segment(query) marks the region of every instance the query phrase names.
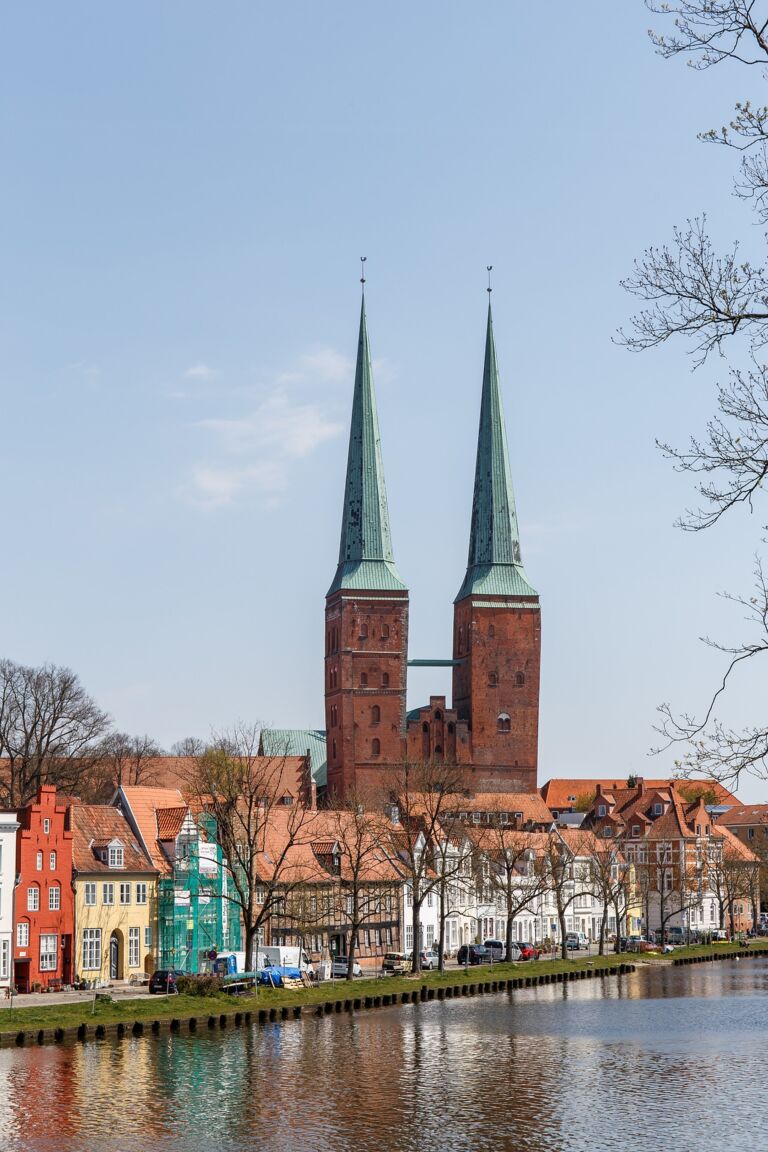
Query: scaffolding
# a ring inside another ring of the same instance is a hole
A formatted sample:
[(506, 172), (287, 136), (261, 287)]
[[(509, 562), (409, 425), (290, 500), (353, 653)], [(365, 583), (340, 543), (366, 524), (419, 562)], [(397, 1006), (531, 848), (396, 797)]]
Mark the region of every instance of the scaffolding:
[(194, 974), (204, 970), (212, 955), (241, 950), (240, 920), (238, 906), (229, 900), (226, 869), (222, 866), (222, 854), (214, 835), (215, 827), (211, 818), (203, 816), (196, 819), (190, 817), (176, 840), (176, 853), (171, 874), (161, 878), (158, 885), (158, 967)]

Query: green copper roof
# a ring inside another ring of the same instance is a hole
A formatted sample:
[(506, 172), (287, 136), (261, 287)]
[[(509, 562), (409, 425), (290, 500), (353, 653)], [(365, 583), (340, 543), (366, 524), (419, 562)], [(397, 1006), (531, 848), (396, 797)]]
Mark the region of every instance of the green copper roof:
[(347, 467), (338, 569), (327, 595), (343, 589), (402, 591), (405, 587), (395, 567), (390, 528), (365, 310), (364, 298), (362, 305)]
[(321, 788), (327, 785), (327, 764), (326, 731), (293, 729), (289, 730), (261, 729), (260, 754), (266, 756), (305, 756), (309, 750), (311, 773), (316, 784)]
[(489, 301), (483, 383), (470, 540), (467, 573), (456, 600), (475, 594), (506, 596), (537, 596), (536, 592), (528, 582), (522, 565), (516, 512), (509, 465), (506, 433), (501, 399), (490, 303)]

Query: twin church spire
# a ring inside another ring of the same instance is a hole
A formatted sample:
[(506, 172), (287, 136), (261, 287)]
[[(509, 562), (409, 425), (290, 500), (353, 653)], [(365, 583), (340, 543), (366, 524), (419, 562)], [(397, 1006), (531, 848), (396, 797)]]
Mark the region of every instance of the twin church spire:
[[(353, 400), (338, 567), (328, 596), (343, 588), (376, 591), (399, 591), (405, 589), (394, 562), (365, 308), (363, 294)], [(480, 419), (467, 572), (456, 601), (474, 594), (509, 596), (536, 596), (522, 567), (518, 525), (509, 462), (490, 303), (489, 299)]]

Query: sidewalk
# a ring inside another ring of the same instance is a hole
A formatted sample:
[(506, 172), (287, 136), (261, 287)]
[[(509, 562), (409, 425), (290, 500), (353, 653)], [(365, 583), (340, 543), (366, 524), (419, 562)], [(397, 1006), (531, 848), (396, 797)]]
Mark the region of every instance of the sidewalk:
[[(149, 994), (146, 985), (131, 986), (120, 984), (93, 990), (19, 994), (13, 995), (13, 1009), (31, 1007), (43, 1009), (48, 1006), (88, 1002), (92, 1000), (95, 994), (108, 994), (116, 1001), (121, 1001), (148, 998)], [(10, 999), (0, 999), (0, 1027), (2, 1027), (2, 1016), (10, 1009), (11, 1003)]]

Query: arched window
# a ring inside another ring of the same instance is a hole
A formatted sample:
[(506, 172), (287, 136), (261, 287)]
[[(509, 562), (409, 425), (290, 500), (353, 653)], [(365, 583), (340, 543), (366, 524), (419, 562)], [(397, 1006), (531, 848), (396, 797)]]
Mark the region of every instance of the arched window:
[(381, 639), (388, 639), (390, 633), (389, 624), (382, 624), (381, 629)]
[(442, 719), (442, 713), (439, 709), (434, 712), (434, 717), (436, 721), (441, 721)]
[(495, 627), (492, 623), (488, 629), (488, 637), (491, 638), (495, 638)]
[(448, 728), (448, 733), (452, 735), (454, 733), (455, 727), (453, 723), (449, 721)]
[(332, 755), (334, 760), (336, 759), (337, 755), (337, 749), (336, 742), (335, 738), (332, 742)]
[(497, 731), (502, 732), (510, 732), (511, 726), (510, 716), (505, 713), (501, 713), (497, 719)]
[(366, 623), (362, 623), (360, 626), (359, 639), (366, 639), (368, 636), (368, 627)]
[(380, 722), (381, 714), (380, 708), (378, 705), (374, 705), (371, 710), (371, 721), (373, 724), (377, 724)]
[(368, 688), (368, 678), (367, 673), (361, 673), (360, 678), (360, 688)]
[(61, 887), (57, 884), (52, 884), (48, 890), (49, 910), (52, 911), (59, 910), (61, 906)]
[(422, 732), (424, 733), (428, 733), (429, 731), (429, 726), (428, 722), (423, 722), (422, 725)]
[(380, 743), (379, 739), (373, 739), (371, 747), (372, 756), (377, 758), (380, 754)]
[(497, 672), (493, 671), (489, 673), (489, 686), (494, 687), (498, 686), (498, 677)]
[(57, 856), (56, 851), (51, 851), (49, 855), (49, 865), (51, 871), (56, 871), (57, 863)]
[(390, 679), (388, 673), (382, 673), (382, 687), (387, 688), (389, 687)]
[(36, 871), (43, 871), (43, 852), (39, 850), (36, 854)]
[(436, 744), (434, 750), (435, 758), (441, 758), (443, 753), (442, 745)]
[(521, 688), (525, 682), (525, 674), (520, 671), (516, 673), (516, 685)]

